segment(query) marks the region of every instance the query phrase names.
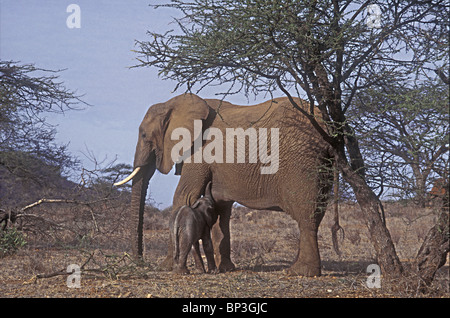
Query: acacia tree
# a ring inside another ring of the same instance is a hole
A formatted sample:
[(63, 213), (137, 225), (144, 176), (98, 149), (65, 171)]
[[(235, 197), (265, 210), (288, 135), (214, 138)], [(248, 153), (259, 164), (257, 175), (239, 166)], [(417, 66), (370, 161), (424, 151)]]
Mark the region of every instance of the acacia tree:
[(417, 204), (424, 207), (429, 197), (427, 193), (436, 178), (448, 179), (449, 151), (449, 117), (448, 106), (449, 100), (448, 85), (439, 80), (435, 82), (427, 81), (412, 88), (406, 87), (401, 83), (393, 81), (387, 86), (372, 88), (358, 94), (353, 107), (355, 112), (353, 122), (359, 138), (366, 163), (368, 178), (371, 186), (378, 189), (378, 197), (385, 192), (388, 196), (403, 199), (411, 199)]
[[(377, 87), (387, 76), (407, 81), (411, 74), (421, 74), (434, 65), (440, 65), (434, 43), (425, 40), (431, 36), (440, 39), (447, 37), (448, 25), (448, 8), (444, 1), (409, 1), (389, 0), (373, 6), (372, 1), (356, 0), (307, 0), (299, 1), (277, 0), (195, 0), (189, 1), (173, 0), (165, 6), (181, 11), (183, 17), (175, 20), (178, 30), (160, 34), (149, 32), (151, 41), (137, 41), (140, 66), (151, 66), (159, 68), (161, 77), (177, 81), (177, 88), (184, 86), (187, 90), (197, 92), (209, 85), (222, 85), (224, 96), (240, 92), (247, 95), (280, 91), (289, 98), (293, 107), (303, 114), (334, 149), (337, 166), (346, 182), (350, 184), (363, 213), (379, 263), (385, 275), (398, 277), (403, 271), (389, 233), (380, 216), (381, 202), (366, 182), (364, 160), (353, 128), (347, 118), (347, 113), (359, 91), (364, 88)], [(302, 109), (292, 97), (297, 96), (309, 102), (309, 110)], [(327, 123), (327, 128), (323, 130), (318, 123), (319, 118)]]
[(57, 71), (40, 69), (31, 64), (20, 65), (19, 63), (10, 61), (0, 61), (0, 167), (4, 167), (11, 173), (23, 178), (36, 181), (39, 185), (51, 171), (58, 175), (75, 166), (76, 160), (68, 153), (66, 145), (60, 145), (55, 142), (56, 127), (47, 122), (44, 114), (53, 113), (63, 113), (68, 110), (79, 108), (79, 104), (85, 104), (74, 92), (69, 90), (58, 80)]

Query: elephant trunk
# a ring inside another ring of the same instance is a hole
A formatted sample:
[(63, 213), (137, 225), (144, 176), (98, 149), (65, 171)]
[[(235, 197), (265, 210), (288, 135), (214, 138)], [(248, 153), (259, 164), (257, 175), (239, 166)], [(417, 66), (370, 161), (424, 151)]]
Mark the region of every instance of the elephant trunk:
[(131, 233), (132, 253), (135, 258), (143, 258), (143, 226), (145, 202), (149, 182), (155, 171), (155, 156), (153, 154), (151, 159), (147, 165), (141, 167), (133, 179), (132, 185), (131, 204)]
[(204, 196), (209, 198), (213, 200), (213, 198), (211, 192), (211, 187), (212, 185), (211, 181), (209, 181), (205, 189), (205, 193)]

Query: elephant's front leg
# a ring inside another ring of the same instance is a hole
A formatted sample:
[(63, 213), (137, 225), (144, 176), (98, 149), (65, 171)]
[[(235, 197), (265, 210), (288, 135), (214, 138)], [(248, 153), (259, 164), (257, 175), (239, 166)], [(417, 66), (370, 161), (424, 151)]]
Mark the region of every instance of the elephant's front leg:
[[(160, 270), (171, 271), (173, 270), (174, 262), (173, 258), (174, 256), (174, 248), (175, 250), (174, 241), (172, 235), (172, 231), (169, 230), (168, 251), (167, 255), (163, 262), (159, 265)], [(174, 219), (176, 214), (175, 212), (182, 206), (176, 207), (174, 205), (171, 212), (169, 224), (171, 229), (174, 222)]]
[(214, 257), (214, 253), (212, 241), (209, 228), (208, 227), (202, 237), (202, 240), (203, 248), (207, 261), (208, 269), (208, 273), (216, 273), (216, 270), (217, 271)]
[(235, 266), (231, 260), (230, 228), (230, 221), (232, 206), (233, 202), (225, 202), (221, 203), (217, 203), (215, 208), (219, 216), (218, 220), (212, 228), (212, 238), (214, 249), (215, 256), (216, 260), (216, 264), (219, 264), (218, 268), (220, 272), (225, 272), (234, 270)]

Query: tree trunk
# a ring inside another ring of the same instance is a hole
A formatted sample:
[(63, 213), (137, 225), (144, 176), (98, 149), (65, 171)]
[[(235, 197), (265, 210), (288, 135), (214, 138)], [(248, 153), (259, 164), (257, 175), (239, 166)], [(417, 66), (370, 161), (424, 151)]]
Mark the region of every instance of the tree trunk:
[(411, 168), (412, 168), (415, 181), (415, 189), (414, 187), (415, 195), (415, 202), (419, 208), (425, 208), (426, 204), (426, 180), (428, 176), (423, 173), (422, 172), (418, 164), (411, 164)]
[(397, 254), (389, 232), (382, 220), (380, 213), (381, 202), (372, 190), (367, 184), (362, 176), (356, 172), (347, 164), (347, 159), (341, 154), (336, 155), (338, 167), (345, 181), (349, 183), (355, 194), (358, 203), (364, 216), (365, 221), (368, 228), (371, 241), (374, 246), (378, 262), (381, 268), (382, 273), (385, 277), (398, 278), (403, 273), (403, 269)]
[(449, 183), (444, 188), (445, 190), (443, 195), (441, 195), (442, 201), (442, 207), (435, 226), (430, 229), (416, 257), (415, 265), (415, 269), (424, 284), (430, 285), (438, 269), (445, 264), (447, 254), (450, 250), (449, 241), (450, 230), (449, 219)]

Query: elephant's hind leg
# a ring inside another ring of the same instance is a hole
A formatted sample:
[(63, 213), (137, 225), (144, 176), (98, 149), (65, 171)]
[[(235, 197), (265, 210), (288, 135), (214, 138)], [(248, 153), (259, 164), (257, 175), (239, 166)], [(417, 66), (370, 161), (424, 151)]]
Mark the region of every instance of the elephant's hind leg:
[(317, 231), (303, 227), (304, 228), (300, 228), (300, 237), (299, 250), (296, 258), (292, 266), (288, 270), (289, 275), (296, 275), (308, 277), (321, 276), (321, 263), (320, 256), (318, 248), (317, 239)]
[[(290, 275), (297, 275), (309, 277), (320, 276), (321, 274), (321, 263), (318, 245), (318, 238), (317, 234), (319, 225), (325, 212), (321, 209), (307, 209), (310, 211), (305, 211), (297, 218), (295, 218), (298, 224), (300, 233), (299, 248), (297, 256), (293, 264), (288, 271)], [(294, 215), (291, 212), (290, 215)]]
[(193, 245), (191, 252), (194, 258), (195, 262), (196, 271), (199, 273), (205, 273), (205, 269), (203, 261), (201, 255), (199, 245), (199, 241), (196, 241)]

